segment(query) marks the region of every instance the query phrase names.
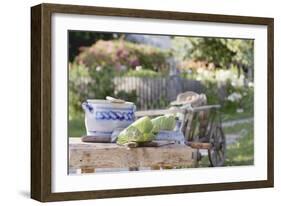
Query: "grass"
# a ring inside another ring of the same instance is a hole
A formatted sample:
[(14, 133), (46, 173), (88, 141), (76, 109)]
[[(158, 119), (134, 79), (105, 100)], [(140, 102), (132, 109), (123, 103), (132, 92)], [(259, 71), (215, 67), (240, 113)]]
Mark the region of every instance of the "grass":
[[(244, 123), (242, 124), (238, 124), (232, 127), (230, 127), (224, 128), (224, 131), (225, 135), (230, 134), (237, 134), (241, 135), (241, 137), (237, 142), (227, 146), (226, 155), (225, 166), (236, 166), (249, 165), (253, 165), (254, 161), (254, 140), (253, 123)], [(209, 160), (207, 156), (204, 156), (200, 162), (200, 167), (205, 167), (209, 166)]]
[(253, 117), (253, 112), (251, 111), (247, 111), (247, 110), (241, 113), (236, 112), (234, 113), (223, 113), (222, 116), (222, 121), (230, 121), (235, 120), (248, 118)]
[(253, 130), (253, 123), (239, 123), (233, 126), (224, 127), (223, 130), (225, 134), (233, 134), (242, 133), (242, 137), (246, 132), (251, 132), (249, 131)]
[(69, 136), (72, 137), (80, 137), (86, 134), (86, 130), (84, 122), (84, 118), (82, 117), (80, 117), (75, 119), (69, 120), (69, 126), (68, 124), (69, 132)]
[(226, 158), (225, 165), (228, 166), (234, 166), (249, 165), (253, 165), (254, 161), (254, 156), (253, 138), (252, 138), (249, 136), (247, 136), (247, 137), (240, 140), (240, 141), (235, 144), (230, 146), (227, 152), (227, 160)]

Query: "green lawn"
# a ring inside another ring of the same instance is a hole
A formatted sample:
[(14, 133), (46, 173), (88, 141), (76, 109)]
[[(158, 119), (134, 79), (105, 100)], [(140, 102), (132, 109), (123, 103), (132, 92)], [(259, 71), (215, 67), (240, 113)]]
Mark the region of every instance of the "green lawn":
[(84, 122), (84, 118), (82, 117), (78, 118), (70, 120), (69, 121), (69, 126), (68, 124), (69, 132), (69, 136), (72, 137), (80, 137), (86, 134), (86, 130)]
[(253, 117), (253, 111), (251, 111), (245, 110), (244, 112), (240, 113), (236, 112), (230, 113), (223, 113), (222, 116), (222, 120), (223, 122), (227, 121), (231, 121), (240, 119), (244, 119)]
[[(237, 142), (227, 146), (225, 166), (233, 166), (252, 165), (254, 162), (254, 140), (253, 123), (244, 123), (242, 124), (238, 124), (232, 127), (230, 127), (224, 128), (224, 131), (225, 135), (230, 134), (239, 134), (242, 136), (241, 137)], [(209, 161), (207, 156), (203, 157), (200, 163), (200, 166), (203, 167), (209, 166)]]

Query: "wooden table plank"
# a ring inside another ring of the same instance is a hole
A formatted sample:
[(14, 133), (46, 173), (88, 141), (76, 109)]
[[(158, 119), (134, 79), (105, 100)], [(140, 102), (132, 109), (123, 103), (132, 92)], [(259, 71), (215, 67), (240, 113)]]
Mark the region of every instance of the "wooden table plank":
[(69, 161), (70, 167), (74, 169), (89, 168), (117, 168), (150, 167), (161, 166), (159, 167), (172, 166), (189, 166), (193, 165), (194, 161), (192, 158), (192, 154), (195, 150), (185, 145), (181, 145), (177, 144), (167, 145), (159, 147), (147, 147), (129, 148), (115, 144), (111, 143), (87, 143), (81, 142), (81, 138), (70, 138), (69, 143)]

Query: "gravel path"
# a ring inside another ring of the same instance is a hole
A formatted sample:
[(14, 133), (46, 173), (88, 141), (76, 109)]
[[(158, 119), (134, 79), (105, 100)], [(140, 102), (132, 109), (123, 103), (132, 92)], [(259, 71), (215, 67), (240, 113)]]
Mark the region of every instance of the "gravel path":
[[(226, 139), (227, 145), (235, 143), (242, 135), (243, 137), (243, 132), (247, 132), (242, 130), (238, 133), (232, 133), (234, 134), (230, 133), (224, 135), (226, 135)], [(244, 118), (246, 119), (241, 119), (227, 122), (223, 123), (222, 124), (223, 127), (232, 127), (236, 125), (237, 124), (250, 123), (254, 121), (253, 118)]]
[(249, 123), (253, 122), (255, 120), (252, 118), (247, 118), (243, 119), (235, 120), (224, 122), (222, 124), (223, 127), (230, 127), (236, 125), (236, 124)]
[[(226, 144), (228, 145), (236, 143), (243, 135), (243, 132), (247, 132), (242, 130), (238, 133), (229, 133), (225, 134), (226, 140)], [(237, 120), (229, 121), (222, 123), (222, 126), (225, 127), (232, 127), (236, 125), (237, 124), (249, 123), (253, 122), (253, 118), (244, 118), (246, 119), (241, 119)], [(208, 155), (208, 154), (207, 150), (200, 150), (201, 155), (206, 156), (204, 155)]]

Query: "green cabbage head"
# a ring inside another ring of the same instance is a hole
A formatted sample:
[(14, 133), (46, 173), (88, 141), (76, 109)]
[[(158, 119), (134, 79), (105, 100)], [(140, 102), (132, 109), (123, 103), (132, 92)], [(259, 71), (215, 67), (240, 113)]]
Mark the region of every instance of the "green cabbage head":
[(123, 145), (130, 142), (145, 142), (152, 141), (154, 138), (155, 137), (152, 131), (153, 127), (152, 123), (149, 117), (146, 116), (139, 119), (122, 131), (118, 136), (117, 140), (117, 144), (119, 144)]
[(153, 125), (153, 133), (157, 133), (161, 130), (173, 130), (176, 124), (176, 121), (174, 115), (163, 115), (165, 116), (160, 116), (153, 119), (151, 121)]
[(143, 135), (138, 129), (133, 126), (129, 126), (125, 129), (118, 135), (117, 144), (121, 144), (121, 145), (131, 142), (138, 142), (138, 141), (143, 139)]
[(131, 125), (137, 128), (140, 132), (144, 134), (146, 133), (150, 133), (153, 127), (153, 125), (150, 118), (147, 116), (145, 116), (137, 120), (133, 123)]

